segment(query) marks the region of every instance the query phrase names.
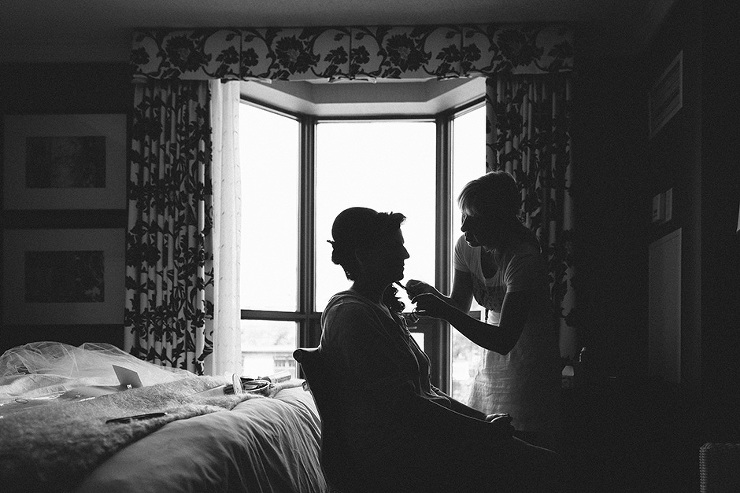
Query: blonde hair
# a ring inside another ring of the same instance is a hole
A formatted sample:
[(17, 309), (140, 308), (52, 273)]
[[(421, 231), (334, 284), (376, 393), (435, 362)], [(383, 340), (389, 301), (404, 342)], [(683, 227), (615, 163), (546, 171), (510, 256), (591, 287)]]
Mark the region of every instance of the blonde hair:
[(461, 212), (486, 217), (493, 217), (508, 221), (513, 220), (520, 221), (521, 198), (517, 184), (514, 178), (510, 173), (503, 171), (491, 171), (482, 176), (467, 183), (458, 197), (458, 204)]

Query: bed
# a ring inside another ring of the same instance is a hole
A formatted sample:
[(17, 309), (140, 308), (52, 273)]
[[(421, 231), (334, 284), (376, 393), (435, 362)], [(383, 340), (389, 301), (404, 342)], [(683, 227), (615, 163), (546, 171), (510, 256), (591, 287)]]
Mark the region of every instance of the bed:
[[(320, 417), (310, 392), (304, 391), (301, 380), (292, 379), (251, 392), (229, 393), (228, 377), (196, 376), (189, 372), (158, 367), (137, 359), (112, 346), (101, 344), (87, 344), (77, 347), (48, 342), (15, 347), (0, 356), (0, 483), (5, 491), (117, 492), (328, 492), (320, 465)], [(142, 385), (125, 384), (112, 366), (134, 372)], [(141, 419), (126, 419), (138, 415), (149, 415)]]

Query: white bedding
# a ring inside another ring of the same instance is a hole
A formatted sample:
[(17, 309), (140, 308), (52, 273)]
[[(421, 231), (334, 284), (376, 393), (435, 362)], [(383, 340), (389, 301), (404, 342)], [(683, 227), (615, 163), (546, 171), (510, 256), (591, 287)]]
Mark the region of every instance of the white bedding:
[[(84, 345), (76, 348), (58, 343), (43, 342), (15, 348), (0, 356), (0, 487), (4, 491), (105, 492), (246, 492), (307, 493), (328, 491), (320, 466), (320, 419), (312, 396), (294, 379), (268, 388), (265, 394), (213, 395), (200, 393), (226, 382), (224, 377), (198, 377), (188, 372), (166, 370), (142, 361), (107, 345)], [(106, 387), (116, 382), (111, 364), (120, 365), (140, 373), (144, 387), (120, 391)], [(108, 425), (105, 419), (164, 410), (167, 416), (124, 424)], [(96, 397), (86, 397), (91, 389)]]
[(253, 399), (242, 402), (230, 411), (217, 412), (169, 423), (160, 429), (123, 449), (95, 469), (74, 491), (80, 493), (150, 492), (154, 493), (177, 492), (294, 492), (307, 493), (328, 491), (319, 463), (320, 423), (314, 402), (309, 392), (299, 387), (281, 390), (274, 398)]

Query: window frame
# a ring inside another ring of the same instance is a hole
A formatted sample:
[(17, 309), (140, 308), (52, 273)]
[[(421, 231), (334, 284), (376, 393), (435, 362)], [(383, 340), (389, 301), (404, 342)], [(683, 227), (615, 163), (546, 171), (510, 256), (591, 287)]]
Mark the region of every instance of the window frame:
[[(299, 125), (299, 226), (298, 245), (299, 263), (298, 310), (294, 312), (246, 309), (241, 310), (241, 320), (290, 321), (296, 323), (298, 347), (315, 347), (320, 343), (321, 331), (320, 323), (321, 313), (316, 311), (315, 296), (315, 216), (316, 126), (322, 122), (353, 122), (405, 120), (410, 121), (434, 121), (436, 129), (435, 143), (436, 151), (435, 247), (435, 288), (446, 294), (451, 288), (452, 271), (451, 260), (452, 215), (454, 207), (452, 194), (453, 132), (455, 118), (481, 106), (485, 99), (483, 95), (464, 104), (455, 106), (435, 114), (366, 116), (315, 116), (279, 108), (242, 94), (240, 103), (252, 105), (298, 121)], [(452, 387), (451, 358), (451, 331), (448, 323), (434, 319), (421, 319), (410, 331), (424, 334), (424, 349), (431, 361), (432, 372), (431, 377), (432, 383), (448, 394)]]

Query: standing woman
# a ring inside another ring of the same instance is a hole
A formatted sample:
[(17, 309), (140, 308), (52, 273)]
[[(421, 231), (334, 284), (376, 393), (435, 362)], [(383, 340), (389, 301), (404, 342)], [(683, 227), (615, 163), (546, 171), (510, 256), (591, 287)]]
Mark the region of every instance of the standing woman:
[[(560, 429), (560, 369), (559, 336), (549, 293), (548, 267), (536, 237), (519, 219), (520, 195), (513, 176), (503, 171), (494, 171), (470, 182), (462, 190), (458, 200), (463, 218), (461, 236), (455, 245), (453, 288), (448, 298), (426, 283), (410, 280), (407, 289), (420, 314), (443, 319), (474, 343), (486, 349), (483, 362), (477, 373), (472, 387), (469, 405), (486, 413), (511, 413), (517, 436), (531, 443), (555, 449)], [(486, 311), (486, 322), (479, 321), (467, 315), (473, 297)]]
[(405, 217), (397, 213), (379, 213), (371, 209), (355, 207), (339, 213), (332, 227), (333, 263), (341, 265), (353, 286), (332, 297), (322, 315), (322, 335), (319, 349), (335, 380), (334, 400), (340, 409), (337, 426), (338, 435), (343, 437), (340, 454), (363, 475), (370, 491), (426, 492), (554, 491), (557, 483), (557, 458), (551, 451), (531, 445), (513, 437), (509, 416), (487, 415), (456, 401), (430, 384), (430, 360), (410, 334), (401, 315), (403, 307), (392, 284), (404, 277), (404, 262), (409, 257), (400, 227)]

